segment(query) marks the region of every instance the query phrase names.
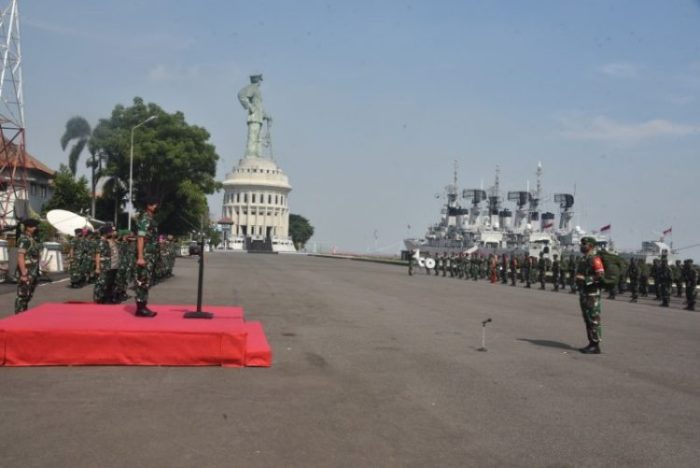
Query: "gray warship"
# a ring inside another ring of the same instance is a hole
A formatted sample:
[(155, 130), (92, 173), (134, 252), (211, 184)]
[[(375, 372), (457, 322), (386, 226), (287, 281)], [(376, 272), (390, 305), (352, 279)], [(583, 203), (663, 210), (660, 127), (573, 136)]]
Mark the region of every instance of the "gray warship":
[[(558, 218), (552, 211), (543, 211), (544, 201), (542, 184), (543, 166), (539, 162), (535, 173), (537, 180), (535, 190), (508, 191), (504, 200), (500, 186), (500, 167), (496, 168), (494, 184), (488, 189), (464, 189), (460, 192), (457, 183), (457, 169), (455, 164), (453, 183), (445, 187), (444, 201), (439, 221), (429, 227), (423, 238), (404, 239), (405, 249), (433, 255), (468, 253), (477, 252), (484, 255), (511, 252), (538, 257), (542, 254), (550, 260), (554, 254), (560, 255), (565, 252), (577, 252), (580, 238), (584, 236), (594, 236), (601, 245), (612, 249), (612, 242), (605, 233), (587, 233), (578, 226), (573, 225), (574, 194), (568, 193), (556, 193), (550, 199), (558, 205)], [(468, 203), (468, 207), (460, 204), (460, 198)], [(506, 201), (513, 203), (510, 208), (506, 206)]]

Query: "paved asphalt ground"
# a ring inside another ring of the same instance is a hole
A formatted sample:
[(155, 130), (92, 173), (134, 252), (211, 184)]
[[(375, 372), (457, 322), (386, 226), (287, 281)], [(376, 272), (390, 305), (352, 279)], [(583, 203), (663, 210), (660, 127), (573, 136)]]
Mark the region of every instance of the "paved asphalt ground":
[[(213, 253), (207, 256), (205, 303), (244, 306), (248, 320), (262, 320), (274, 352), (273, 368), (263, 369), (144, 367), (0, 368), (0, 467), (56, 466), (60, 467), (325, 466), (538, 466), (698, 466), (700, 440), (700, 313), (682, 311), (677, 298), (673, 309), (660, 309), (651, 301), (639, 304), (606, 300), (603, 305), (604, 355), (582, 356), (574, 348), (585, 344), (585, 332), (575, 295), (421, 275), (408, 277), (405, 269), (389, 265), (310, 257)], [(195, 302), (196, 260), (179, 258), (174, 277), (152, 289), (151, 303)], [(34, 302), (91, 299), (91, 288), (72, 290), (57, 282), (38, 288)], [(0, 308), (6, 316), (12, 309), (13, 293), (0, 294)], [(481, 352), (481, 320), (490, 317), (486, 352)]]

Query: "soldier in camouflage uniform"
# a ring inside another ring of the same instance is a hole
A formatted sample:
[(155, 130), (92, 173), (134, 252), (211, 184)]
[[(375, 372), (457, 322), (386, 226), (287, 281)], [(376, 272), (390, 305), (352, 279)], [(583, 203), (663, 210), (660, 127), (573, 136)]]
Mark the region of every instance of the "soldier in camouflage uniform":
[(507, 254), (503, 253), (501, 257), (500, 266), (500, 272), (499, 270), (501, 282), (503, 284), (508, 284), (508, 275), (509, 259)]
[(556, 293), (559, 289), (559, 283), (561, 266), (559, 260), (558, 255), (554, 253), (552, 264), (552, 275), (553, 289)]
[(556, 279), (559, 283), (560, 289), (565, 290), (566, 289), (567, 279), (566, 275), (569, 268), (569, 261), (565, 255), (562, 254), (559, 269), (559, 275), (557, 279)]
[(415, 254), (415, 250), (410, 250), (408, 254), (408, 275), (411, 276), (413, 275), (413, 267), (415, 262), (414, 258)]
[(637, 265), (637, 261), (635, 258), (631, 258), (627, 272), (627, 275), (629, 279), (630, 285), (631, 298), (630, 302), (638, 302), (639, 273), (639, 269)]
[(676, 286), (676, 293), (677, 297), (682, 297), (683, 293), (683, 285), (682, 268), (683, 270), (682, 264), (680, 260), (676, 260), (675, 265), (671, 267), (672, 271), (672, 275), (673, 281)]
[(149, 291), (151, 284), (151, 267), (153, 264), (157, 246), (156, 241), (157, 225), (154, 218), (159, 202), (155, 197), (150, 197), (145, 200), (145, 210), (139, 217), (136, 224), (137, 230), (137, 250), (135, 280), (135, 287), (136, 303), (137, 309), (135, 315), (138, 317), (154, 317), (158, 314), (147, 307)]
[(694, 311), (696, 301), (697, 293), (698, 273), (693, 263), (692, 259), (685, 259), (683, 267), (683, 277), (685, 282), (686, 304), (685, 310)]
[(79, 228), (74, 230), (74, 236), (70, 243), (70, 250), (69, 254), (70, 262), (69, 270), (70, 276), (70, 287), (75, 288), (79, 288), (83, 280), (80, 267), (80, 253), (82, 249), (81, 241), (82, 229)]
[(127, 289), (130, 278), (130, 251), (129, 236), (130, 232), (127, 230), (118, 230), (117, 241), (119, 257), (119, 262), (118, 269), (116, 274), (114, 290), (114, 296), (115, 302), (122, 302), (128, 298)]
[(101, 236), (95, 256), (96, 272), (97, 277), (93, 293), (93, 300), (97, 303), (102, 304), (115, 302), (114, 291), (116, 276), (119, 264), (119, 259), (118, 246), (114, 239), (114, 228), (110, 225), (105, 225), (99, 229)]
[(525, 288), (531, 288), (532, 273), (531, 272), (533, 265), (532, 259), (529, 255), (525, 255), (523, 263), (521, 269), (522, 274), (526, 283)]
[(18, 224), (17, 249), (17, 267), (15, 271), (15, 278), (17, 282), (17, 294), (15, 302), (15, 314), (26, 311), (29, 303), (34, 293), (40, 272), (40, 261), (43, 244), (36, 239), (39, 221), (34, 219), (27, 219)]
[(597, 243), (594, 237), (583, 237), (581, 241), (581, 251), (584, 255), (581, 262), (576, 276), (579, 292), (579, 302), (586, 328), (589, 345), (579, 350), (585, 354), (600, 354), (600, 343), (602, 339), (601, 312), (601, 279), (604, 273), (603, 260), (596, 254), (595, 247)]
[(640, 282), (640, 297), (648, 297), (649, 285), (649, 276), (650, 270), (649, 266), (644, 259), (640, 259), (638, 264), (639, 268)]
[(658, 284), (657, 286), (662, 303), (661, 304), (662, 307), (669, 307), (670, 303), (671, 290), (672, 286), (672, 273), (666, 255), (662, 255), (657, 271)]
[(516, 286), (517, 277), (518, 273), (518, 259), (514, 252), (510, 258), (510, 272), (511, 286)]
[(659, 273), (660, 266), (659, 259), (654, 259), (652, 263), (650, 274), (651, 277), (654, 281), (653, 291), (654, 291), (656, 300), (661, 300), (661, 293)]
[(544, 256), (544, 253), (540, 253), (539, 258), (537, 265), (538, 275), (538, 280), (540, 284), (540, 290), (545, 290), (546, 277), (546, 273), (547, 267), (546, 260)]

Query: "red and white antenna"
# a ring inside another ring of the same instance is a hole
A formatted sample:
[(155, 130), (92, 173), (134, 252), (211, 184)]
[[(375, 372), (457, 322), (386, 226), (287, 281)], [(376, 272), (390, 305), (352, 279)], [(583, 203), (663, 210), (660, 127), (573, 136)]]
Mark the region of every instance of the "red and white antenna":
[(18, 0), (9, 0), (0, 11), (0, 228), (15, 225), (18, 219), (26, 214), (28, 207), (28, 197), (26, 167), (25, 132), (22, 69), (22, 59), (20, 41), (20, 22)]

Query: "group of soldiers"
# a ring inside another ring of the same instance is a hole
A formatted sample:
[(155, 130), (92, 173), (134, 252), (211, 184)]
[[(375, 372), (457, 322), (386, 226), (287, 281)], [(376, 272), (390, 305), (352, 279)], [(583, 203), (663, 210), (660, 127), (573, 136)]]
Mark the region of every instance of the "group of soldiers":
[[(149, 289), (159, 280), (172, 275), (176, 254), (176, 245), (171, 236), (158, 235), (157, 223), (154, 218), (160, 201), (155, 197), (146, 197), (143, 202), (144, 209), (136, 221), (134, 231), (124, 230), (116, 231), (114, 227), (108, 224), (95, 231), (76, 229), (70, 245), (70, 287), (79, 287), (94, 282), (93, 300), (97, 303), (120, 303), (128, 297), (126, 291), (129, 283), (133, 281), (136, 306), (135, 317), (155, 317), (158, 313), (148, 308)], [(38, 219), (26, 219), (18, 223), (16, 235), (17, 241), (17, 266), (14, 273), (18, 284), (15, 305), (15, 313), (25, 312), (33, 295), (41, 272), (40, 263), (42, 244), (38, 239)]]
[[(422, 261), (425, 269), (425, 273), (475, 281), (488, 279), (493, 283), (499, 282), (515, 286), (519, 283), (529, 288), (538, 283), (541, 290), (546, 289), (546, 284), (551, 283), (553, 291), (568, 290), (573, 294), (577, 292), (576, 276), (581, 267), (582, 256), (574, 254), (566, 255), (552, 255), (552, 259), (547, 259), (542, 253), (538, 258), (525, 254), (508, 253), (483, 255), (477, 252), (470, 254), (449, 254), (445, 252), (441, 255), (426, 254)], [(670, 263), (665, 255), (649, 264), (641, 259), (633, 258), (627, 260), (618, 275), (619, 281), (617, 286), (607, 286), (608, 299), (615, 299), (617, 295), (630, 291), (630, 302), (637, 302), (639, 297), (648, 297), (651, 292), (663, 307), (668, 307), (674, 288), (677, 297), (683, 297), (685, 291), (685, 305), (687, 310), (694, 310), (697, 294), (698, 270), (691, 259)], [(410, 252), (409, 275), (412, 275), (416, 267), (415, 252)], [(434, 265), (431, 269), (426, 265), (433, 264), (428, 259), (434, 260)]]
[[(110, 225), (105, 225), (98, 230), (76, 229), (74, 237), (70, 242), (70, 287), (77, 288), (90, 284), (94, 284), (93, 300), (97, 303), (120, 303), (128, 298), (127, 291), (128, 285), (133, 282), (136, 269), (137, 245), (137, 234), (126, 229), (116, 230)], [(153, 250), (154, 254), (149, 256), (147, 264), (150, 274), (150, 286), (155, 285), (159, 280), (172, 276), (176, 253), (176, 244), (171, 236), (160, 235), (156, 240)]]

